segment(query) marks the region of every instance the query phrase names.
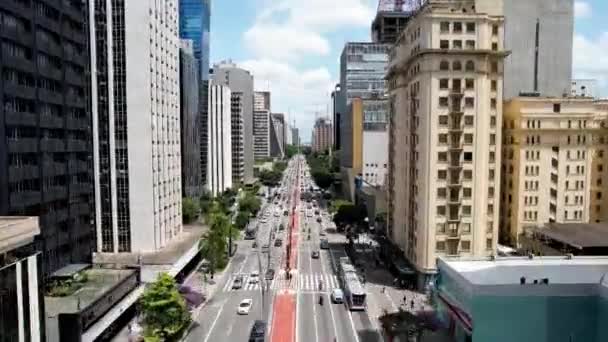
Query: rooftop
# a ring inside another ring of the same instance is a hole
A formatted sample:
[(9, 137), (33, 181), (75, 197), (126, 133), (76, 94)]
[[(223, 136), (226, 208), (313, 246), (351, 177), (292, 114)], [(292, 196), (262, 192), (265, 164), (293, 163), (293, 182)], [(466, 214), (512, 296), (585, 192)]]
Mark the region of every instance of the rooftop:
[(501, 257), (482, 259), (468, 259), (453, 260), (446, 258), (439, 260), (440, 269), (446, 267), (456, 272), (468, 282), (474, 285), (506, 285), (519, 284), (521, 277), (525, 277), (530, 282), (534, 279), (549, 279), (551, 284), (600, 284), (608, 270), (608, 256), (600, 257), (590, 257), (586, 256), (574, 257), (561, 256), (559, 257)]
[(0, 254), (17, 248), (27, 244), (33, 242), (35, 236), (41, 233), (38, 220), (38, 217), (12, 216), (0, 216)]
[(585, 224), (579, 223), (552, 223), (547, 225), (543, 228), (533, 228), (529, 230), (535, 233), (544, 236), (579, 249), (598, 247), (608, 247), (608, 223), (589, 223)]

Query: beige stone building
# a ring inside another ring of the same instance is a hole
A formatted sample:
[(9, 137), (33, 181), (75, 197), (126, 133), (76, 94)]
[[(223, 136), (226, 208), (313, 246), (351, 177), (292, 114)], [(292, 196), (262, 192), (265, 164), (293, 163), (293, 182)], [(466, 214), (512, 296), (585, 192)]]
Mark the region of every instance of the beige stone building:
[(494, 254), (498, 235), (498, 215), (500, 152), (503, 92), (503, 61), (507, 54), (504, 50), (502, 1), (492, 0), (435, 1), (429, 0), (408, 23), (391, 53), (387, 76), (389, 83), (391, 107), (389, 155), (389, 224), (389, 236), (415, 267), (418, 274), (418, 286), (422, 286), (436, 271), (436, 257), (441, 256), (468, 257)]
[(504, 104), (503, 131), (502, 180), (500, 235), (501, 242), (516, 247), (520, 246), (520, 238), (527, 228), (541, 227), (549, 222), (566, 223), (588, 223), (606, 220), (608, 213), (606, 199), (608, 195), (608, 154), (608, 131), (605, 127), (608, 119), (608, 103), (582, 97), (573, 98), (517, 97)]

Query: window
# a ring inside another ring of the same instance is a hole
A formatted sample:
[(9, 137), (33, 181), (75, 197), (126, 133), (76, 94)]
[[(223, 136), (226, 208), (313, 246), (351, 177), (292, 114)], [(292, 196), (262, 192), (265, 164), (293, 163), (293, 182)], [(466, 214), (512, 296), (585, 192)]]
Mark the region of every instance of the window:
[(471, 245), (470, 241), (463, 241), (465, 240), (461, 241), (461, 247), (462, 251), (470, 251), (470, 243)]
[(556, 113), (560, 113), (561, 111), (561, 104), (557, 103), (555, 104), (553, 104), (553, 112)]
[(497, 100), (496, 98), (492, 98), (491, 101), (491, 109), (496, 109), (497, 104)]
[(474, 107), (474, 98), (472, 97), (466, 97), (465, 100), (465, 107), (470, 108)]
[(449, 62), (447, 61), (441, 61), (440, 64), (440, 70), (445, 71), (449, 70)]
[(455, 49), (462, 49), (462, 40), (453, 40), (452, 44), (452, 48)]
[(440, 115), (439, 118), (439, 125), (447, 125), (448, 123), (448, 116), (446, 115)]
[(447, 152), (439, 152), (438, 155), (438, 160), (441, 162), (446, 162), (447, 160)]
[(496, 115), (495, 117), (494, 115), (490, 117), (490, 125), (492, 128), (496, 126)]
[(438, 188), (437, 191), (437, 197), (440, 198), (445, 198), (447, 193), (446, 188)]
[(439, 84), (440, 89), (448, 89), (449, 85), (449, 79), (440, 79)]
[(495, 42), (494, 41), (491, 45), (492, 52), (493, 51), (497, 51), (498, 49), (498, 44)]
[(439, 134), (438, 136), (438, 140), (440, 144), (447, 144), (448, 142), (448, 135), (446, 134)]
[(464, 180), (471, 180), (472, 178), (472, 170), (464, 170), (463, 175)]
[(448, 97), (439, 97), (439, 106), (442, 107), (447, 107), (448, 105)]
[(470, 115), (468, 115), (464, 117), (465, 125), (468, 126), (472, 126), (474, 123), (474, 117)]
[(465, 79), (465, 88), (468, 90), (474, 89), (474, 79)]
[(444, 216), (445, 216), (446, 210), (445, 206), (437, 206), (437, 215)]
[(471, 152), (465, 152), (464, 155), (464, 161), (467, 162), (472, 162), (473, 157), (473, 153)]
[(460, 22), (454, 22), (453, 25), (453, 33), (462, 33), (462, 23)]
[(488, 250), (492, 250), (493, 248), (493, 240), (492, 238), (488, 238), (486, 241), (486, 249)]
[(458, 71), (462, 70), (462, 65), (460, 61), (454, 61), (452, 64), (452, 68), (454, 71)]
[(471, 23), (466, 23), (466, 32), (469, 33), (474, 33), (475, 31), (475, 23), (469, 22)]
[(497, 35), (498, 35), (499, 28), (498, 25), (493, 25), (492, 28), (492, 35), (496, 36)]
[(474, 62), (469, 60), (469, 61), (466, 62), (465, 67), (466, 71), (475, 71), (475, 64)]
[(445, 231), (445, 224), (443, 223), (437, 223), (436, 226), (436, 232), (439, 233), (444, 233)]
[(441, 22), (440, 25), (440, 32), (443, 33), (449, 33), (450, 29), (450, 23), (448, 22)]
[(471, 198), (472, 193), (472, 189), (470, 188), (463, 188), (463, 198), (467, 199)]
[(597, 192), (596, 195), (596, 197), (599, 201), (602, 197), (602, 193), (601, 192)]
[(446, 245), (445, 241), (437, 241), (436, 244), (436, 250), (439, 251), (445, 251), (446, 247)]
[(464, 134), (464, 143), (467, 144), (473, 144), (473, 134), (467, 133), (468, 134)]
[(475, 49), (475, 40), (466, 40), (465, 45), (466, 48), (469, 49)]
[(465, 205), (467, 206), (462, 206), (463, 217), (464, 216), (470, 216), (471, 214), (471, 206)]
[(497, 73), (498, 71), (498, 62), (491, 62), (491, 68), (490, 68), (492, 73)]
[(440, 40), (440, 49), (449, 49), (449, 40)]
[(496, 141), (496, 135), (494, 134), (490, 134), (490, 145), (495, 145)]
[(497, 89), (497, 82), (496, 80), (492, 80), (491, 83), (491, 89), (492, 91), (496, 91)]

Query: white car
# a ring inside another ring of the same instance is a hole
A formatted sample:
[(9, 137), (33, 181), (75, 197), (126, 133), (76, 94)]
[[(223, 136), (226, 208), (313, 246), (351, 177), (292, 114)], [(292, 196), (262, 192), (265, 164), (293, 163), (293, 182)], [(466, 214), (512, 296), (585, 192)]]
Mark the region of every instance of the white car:
[(331, 298), (332, 302), (337, 303), (343, 303), (344, 299), (343, 291), (342, 290), (338, 288), (334, 288), (331, 293)]
[(251, 272), (249, 276), (248, 281), (251, 284), (257, 284), (259, 281), (259, 273), (256, 271), (252, 272)]
[(245, 299), (241, 301), (238, 307), (237, 312), (239, 314), (247, 315), (250, 311), (252, 304), (252, 299)]

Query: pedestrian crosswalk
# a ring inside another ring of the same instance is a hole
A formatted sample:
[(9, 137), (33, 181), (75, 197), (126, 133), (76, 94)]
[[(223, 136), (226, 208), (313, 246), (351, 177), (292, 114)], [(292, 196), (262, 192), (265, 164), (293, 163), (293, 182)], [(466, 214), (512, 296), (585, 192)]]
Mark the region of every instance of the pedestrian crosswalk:
[(319, 273), (306, 273), (294, 275), (290, 280), (283, 272), (269, 282), (262, 279), (256, 282), (250, 282), (248, 275), (243, 275), (242, 286), (235, 285), (235, 280), (238, 276), (237, 274), (231, 275), (223, 287), (223, 292), (238, 291), (259, 291), (263, 286), (271, 290), (288, 290), (286, 289), (305, 291), (319, 291), (319, 283), (322, 283), (322, 291), (327, 292), (334, 288), (340, 287), (339, 281), (337, 276), (333, 274)]

